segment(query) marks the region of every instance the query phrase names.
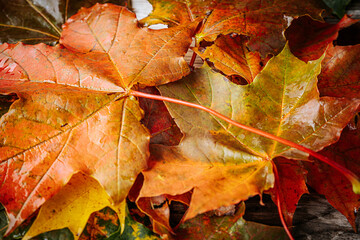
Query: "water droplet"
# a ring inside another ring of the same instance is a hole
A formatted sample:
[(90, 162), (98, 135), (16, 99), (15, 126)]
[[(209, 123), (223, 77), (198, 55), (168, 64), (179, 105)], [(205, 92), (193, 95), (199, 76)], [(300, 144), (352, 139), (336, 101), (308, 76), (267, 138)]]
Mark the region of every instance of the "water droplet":
[(8, 71), (8, 73), (12, 73), (16, 67), (18, 65), (15, 63), (11, 63), (3, 70), (7, 70), (8, 69), (7, 73)]
[(1, 58), (0, 64), (0, 68), (3, 68), (5, 64), (5, 62), (9, 59), (7, 58), (3, 58), (2, 60)]

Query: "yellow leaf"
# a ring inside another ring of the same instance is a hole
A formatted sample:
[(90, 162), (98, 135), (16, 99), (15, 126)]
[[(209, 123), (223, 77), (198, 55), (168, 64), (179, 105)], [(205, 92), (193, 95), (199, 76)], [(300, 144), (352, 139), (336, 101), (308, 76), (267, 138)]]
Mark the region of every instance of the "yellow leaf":
[(74, 240), (78, 239), (86, 224), (88, 219), (92, 213), (101, 209), (107, 206), (110, 206), (118, 213), (120, 220), (124, 218), (120, 216), (125, 215), (125, 211), (120, 211), (124, 201), (117, 206), (112, 205), (111, 199), (101, 185), (93, 178), (80, 173), (77, 173), (72, 177), (70, 181), (61, 191), (42, 206), (36, 219), (31, 227), (22, 240), (26, 240), (44, 232), (67, 227), (74, 235)]

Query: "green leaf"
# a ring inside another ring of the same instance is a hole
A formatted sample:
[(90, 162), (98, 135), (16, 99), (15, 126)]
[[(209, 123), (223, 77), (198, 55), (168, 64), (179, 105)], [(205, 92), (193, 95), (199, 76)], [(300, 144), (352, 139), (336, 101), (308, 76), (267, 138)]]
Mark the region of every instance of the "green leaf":
[[(161, 239), (156, 235), (149, 229), (140, 223), (135, 221), (129, 213), (126, 217), (125, 224), (125, 228), (123, 233), (120, 238), (122, 240), (136, 240), (141, 239), (152, 240), (156, 240)], [(110, 236), (109, 240), (114, 240), (118, 238), (111, 238)]]
[[(99, 239), (114, 240), (137, 240), (141, 239), (152, 240), (156, 240), (161, 239), (156, 235), (149, 229), (140, 223), (134, 220), (130, 214), (128, 208), (126, 207), (125, 227), (124, 228), (122, 234), (120, 228), (116, 231), (111, 234), (108, 238), (101, 238)], [(87, 239), (94, 239), (92, 238), (84, 238)]]
[(323, 0), (323, 1), (328, 7), (332, 9), (333, 13), (337, 15), (340, 19), (341, 18), (344, 16), (346, 7), (351, 1), (352, 0)]
[(89, 240), (95, 237), (98, 240), (107, 239), (111, 236), (118, 231), (120, 231), (120, 223), (117, 215), (115, 211), (108, 207), (105, 208), (92, 214), (89, 219), (85, 229), (80, 237), (80, 240)]
[(271, 239), (284, 240), (288, 238), (283, 228), (279, 227), (265, 225), (249, 221), (245, 221), (242, 217), (245, 211), (245, 205), (241, 204), (236, 212), (234, 216), (216, 216), (211, 212), (200, 215), (180, 225), (176, 232), (176, 236), (174, 239), (237, 239)]

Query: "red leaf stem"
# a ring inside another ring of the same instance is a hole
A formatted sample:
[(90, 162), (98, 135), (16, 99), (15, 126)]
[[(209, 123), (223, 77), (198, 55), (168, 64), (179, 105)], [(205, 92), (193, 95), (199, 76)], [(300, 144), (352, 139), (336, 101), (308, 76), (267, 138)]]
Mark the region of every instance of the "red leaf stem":
[(294, 239), (289, 230), (284, 219), (284, 217), (282, 211), (280, 198), (279, 193), (278, 191), (280, 190), (279, 181), (279, 175), (276, 166), (274, 162), (272, 162), (274, 174), (275, 176), (275, 185), (276, 203), (280, 219), (285, 231), (287, 234), (290, 240), (294, 240)]
[(190, 67), (192, 68), (195, 62), (196, 56), (197, 56), (196, 52), (193, 52), (193, 54), (189, 64)]
[(202, 110), (207, 112), (231, 124), (240, 128), (259, 135), (278, 142), (288, 146), (292, 147), (309, 154), (314, 157), (323, 162), (329, 165), (340, 172), (342, 174), (352, 183), (354, 193), (360, 194), (360, 181), (357, 175), (352, 172), (339, 164), (328, 158), (314, 151), (303, 146), (282, 138), (258, 129), (248, 126), (244, 125), (233, 120), (211, 109), (204, 106), (180, 100), (172, 98), (144, 93), (136, 91), (130, 90), (129, 94), (137, 97), (141, 97), (148, 98), (156, 100), (165, 101), (182, 105)]

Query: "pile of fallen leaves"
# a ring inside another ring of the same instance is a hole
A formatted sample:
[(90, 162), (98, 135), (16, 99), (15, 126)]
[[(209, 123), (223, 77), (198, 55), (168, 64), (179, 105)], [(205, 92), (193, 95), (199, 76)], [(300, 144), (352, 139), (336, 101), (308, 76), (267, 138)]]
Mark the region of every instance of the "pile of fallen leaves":
[[(240, 128), (207, 112), (180, 104), (148, 99), (142, 96), (170, 97), (210, 108), (237, 122), (291, 141), (324, 155), (360, 176), (360, 125), (356, 116), (360, 103), (359, 57), (360, 45), (336, 46), (339, 31), (359, 23), (345, 15), (337, 24), (325, 23), (322, 18), (326, 5), (316, 0), (237, 0), (151, 0), (153, 12), (139, 22), (133, 12), (116, 1), (61, 0), (48, 2), (25, 0), (8, 1), (0, 0), (0, 85), (0, 115), (0, 202), (3, 207), (0, 216), (0, 238), (46, 239), (156, 239), (163, 237), (182, 239), (286, 239), (287, 235), (281, 227), (273, 227), (243, 220), (246, 200), (255, 195), (270, 194), (282, 215), (287, 226), (291, 226), (297, 203), (310, 185), (346, 217), (355, 230), (355, 210), (360, 207), (359, 198), (353, 191), (351, 182), (337, 170), (299, 150)], [(196, 45), (189, 50), (203, 59), (203, 67), (195, 68), (183, 59), (193, 41)], [(145, 26), (160, 23), (169, 27), (156, 31)], [(344, 6), (330, 6), (338, 16), (343, 16)]]

